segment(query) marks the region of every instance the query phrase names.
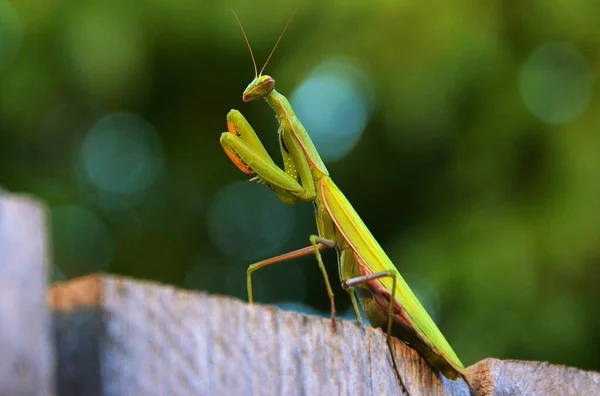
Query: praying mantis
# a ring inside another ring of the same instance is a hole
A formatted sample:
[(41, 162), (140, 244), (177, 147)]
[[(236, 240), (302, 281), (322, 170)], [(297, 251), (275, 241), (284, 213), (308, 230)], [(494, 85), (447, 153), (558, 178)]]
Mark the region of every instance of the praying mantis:
[[(291, 205), (301, 202), (313, 202), (318, 234), (309, 236), (310, 246), (250, 265), (247, 272), (248, 303), (253, 303), (252, 274), (256, 271), (270, 265), (300, 257), (314, 254), (323, 277), (330, 303), (330, 315), (335, 329), (335, 308), (334, 297), (320, 251), (328, 248), (337, 250), (339, 276), (343, 288), (349, 293), (353, 309), (358, 321), (362, 325), (359, 304), (372, 326), (387, 329), (387, 339), (391, 351), (390, 336), (396, 336), (413, 348), (434, 368), (453, 381), (461, 376), (469, 385), (466, 370), (456, 354), (410, 288), (340, 189), (336, 186), (308, 134), (285, 97), (275, 90), (275, 79), (262, 73), (293, 18), (289, 19), (262, 69), (258, 72), (252, 49), (238, 16), (231, 9), (242, 31), (254, 65), (255, 77), (243, 92), (243, 103), (264, 98), (274, 111), (279, 124), (278, 137), (284, 165), (283, 169), (276, 164), (267, 152), (252, 127), (239, 111), (231, 110), (227, 115), (227, 132), (221, 133), (220, 142), (230, 160), (251, 179), (267, 186), (285, 203)], [(392, 360), (397, 372), (393, 351)]]

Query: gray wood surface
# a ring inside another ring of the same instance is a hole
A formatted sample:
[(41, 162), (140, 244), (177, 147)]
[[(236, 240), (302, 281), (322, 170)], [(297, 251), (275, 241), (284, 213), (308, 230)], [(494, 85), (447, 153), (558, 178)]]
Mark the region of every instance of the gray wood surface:
[[(401, 389), (392, 369), (389, 352), (382, 331), (360, 327), (349, 321), (339, 321), (337, 331), (333, 333), (330, 320), (280, 311), (272, 307), (250, 306), (232, 298), (210, 296), (204, 293), (193, 293), (158, 285), (109, 276), (91, 276), (53, 287), (49, 295), (57, 316), (71, 323), (57, 327), (58, 373), (59, 394), (68, 394), (69, 389), (84, 389), (87, 383), (99, 384), (104, 394), (187, 395), (401, 395)], [(412, 394), (469, 394), (465, 383), (443, 380), (411, 349), (397, 342), (397, 350), (404, 383)], [(76, 334), (88, 334), (97, 331), (98, 346), (89, 347), (100, 360), (99, 371), (94, 359), (86, 359), (79, 346), (88, 345), (95, 336), (86, 335), (81, 342)], [(103, 379), (90, 379), (89, 374), (103, 372)], [(86, 394), (102, 394), (97, 390), (86, 388)], [(63, 336), (66, 330), (73, 336)]]
[[(59, 394), (154, 395), (397, 395), (403, 394), (392, 368), (384, 334), (379, 330), (358, 327), (354, 322), (339, 321), (337, 331), (333, 332), (328, 319), (295, 314), (260, 305), (250, 306), (232, 298), (188, 292), (165, 286), (110, 276), (92, 275), (53, 287), (48, 295), (54, 311), (58, 358), (57, 378)], [(598, 395), (600, 374), (545, 363), (508, 361), (487, 359), (469, 368), (471, 380), (480, 395)], [(395, 348), (403, 381), (411, 395), (468, 395), (468, 389), (464, 381), (450, 381), (433, 372), (420, 356), (398, 341)]]
[(52, 368), (49, 313), (46, 307), (46, 273), (48, 266), (48, 244), (46, 238), (46, 211), (40, 203), (24, 196), (8, 194), (0, 188), (0, 395), (47, 395), (51, 392)]
[(469, 367), (469, 372), (475, 379), (479, 393), (486, 395), (595, 395), (600, 395), (600, 373), (582, 370), (561, 365), (553, 365), (545, 362), (502, 360), (488, 358)]

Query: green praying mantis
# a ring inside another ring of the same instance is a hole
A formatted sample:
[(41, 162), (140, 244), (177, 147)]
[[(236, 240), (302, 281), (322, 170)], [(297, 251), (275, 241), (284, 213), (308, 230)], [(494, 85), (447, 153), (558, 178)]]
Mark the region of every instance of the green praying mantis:
[[(330, 301), (332, 323), (335, 329), (335, 310), (334, 297), (326, 270), (321, 255), (322, 250), (329, 248), (337, 250), (339, 275), (343, 288), (349, 293), (353, 309), (358, 321), (362, 325), (358, 303), (372, 326), (387, 329), (388, 344), (391, 348), (390, 337), (395, 336), (407, 343), (414, 349), (434, 368), (453, 381), (461, 376), (469, 384), (466, 370), (454, 351), (377, 241), (339, 188), (334, 183), (307, 132), (295, 114), (288, 100), (276, 90), (274, 77), (262, 74), (294, 15), (289, 19), (262, 69), (258, 72), (252, 49), (240, 21), (231, 9), (242, 31), (254, 65), (255, 77), (243, 92), (243, 101), (248, 102), (262, 98), (271, 106), (279, 123), (278, 138), (284, 165), (283, 169), (275, 164), (251, 126), (239, 111), (231, 110), (227, 116), (228, 131), (221, 135), (220, 142), (230, 160), (253, 180), (266, 185), (286, 204), (293, 205), (299, 202), (313, 202), (318, 234), (309, 236), (310, 246), (250, 265), (247, 272), (248, 300), (253, 304), (252, 275), (255, 271), (270, 265), (300, 257), (314, 254), (319, 265)], [(396, 363), (392, 351), (392, 361), (397, 372)]]

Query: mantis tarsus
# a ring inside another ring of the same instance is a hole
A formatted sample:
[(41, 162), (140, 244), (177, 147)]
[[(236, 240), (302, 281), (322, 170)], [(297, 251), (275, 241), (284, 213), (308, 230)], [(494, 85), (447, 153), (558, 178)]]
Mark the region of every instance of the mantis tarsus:
[[(284, 164), (283, 169), (276, 165), (261, 143), (254, 130), (239, 111), (231, 110), (227, 116), (228, 131), (221, 135), (220, 142), (229, 158), (242, 172), (253, 176), (252, 180), (267, 185), (284, 203), (292, 205), (301, 202), (313, 202), (315, 211), (318, 234), (309, 236), (310, 246), (253, 264), (248, 269), (247, 275), (249, 303), (253, 302), (251, 277), (253, 272), (265, 266), (303, 256), (315, 254), (330, 300), (332, 323), (335, 329), (335, 310), (334, 297), (320, 252), (327, 248), (335, 248), (338, 254), (338, 269), (342, 287), (348, 291), (357, 320), (363, 325), (358, 307), (359, 303), (372, 326), (387, 329), (388, 343), (391, 349), (390, 336), (396, 336), (410, 345), (434, 368), (450, 379), (464, 378), (468, 384), (467, 371), (449, 344), (386, 254), (341, 191), (335, 184), (305, 129), (296, 116), (288, 100), (274, 89), (275, 81), (271, 76), (262, 74), (293, 17), (287, 23), (263, 67), (259, 72), (248, 40), (238, 17), (234, 14), (248, 46), (254, 66), (255, 77), (243, 92), (243, 102), (264, 98), (273, 109), (279, 124), (278, 137)], [(393, 363), (397, 371), (396, 363), (392, 352)]]

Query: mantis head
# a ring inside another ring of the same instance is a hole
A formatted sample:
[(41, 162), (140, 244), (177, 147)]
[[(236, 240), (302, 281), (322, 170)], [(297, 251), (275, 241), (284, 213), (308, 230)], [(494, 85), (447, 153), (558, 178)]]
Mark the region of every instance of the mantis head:
[(255, 78), (247, 87), (244, 91), (242, 100), (243, 99), (244, 102), (248, 102), (257, 99), (263, 98), (269, 94), (274, 88), (275, 84), (275, 80), (270, 76), (266, 75), (262, 75)]
[(265, 63), (259, 73), (258, 70), (251, 46), (241, 23), (236, 13), (231, 9), (228, 10), (233, 13), (242, 32), (250, 53), (254, 67), (255, 77), (252, 81), (246, 88), (243, 93), (243, 101), (248, 102), (257, 99), (263, 98), (267, 96), (273, 91), (275, 84), (275, 80), (270, 76), (262, 74), (278, 45), (280, 41), (291, 22), (295, 14), (295, 11), (287, 22)]

